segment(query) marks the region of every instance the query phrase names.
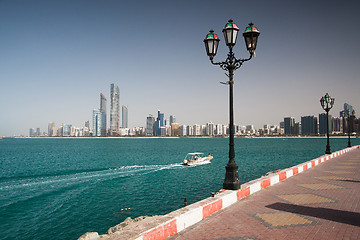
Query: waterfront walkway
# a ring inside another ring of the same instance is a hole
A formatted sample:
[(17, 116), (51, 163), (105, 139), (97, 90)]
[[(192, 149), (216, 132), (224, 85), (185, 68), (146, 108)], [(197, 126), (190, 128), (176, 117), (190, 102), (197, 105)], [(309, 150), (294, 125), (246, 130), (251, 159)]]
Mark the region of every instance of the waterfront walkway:
[(287, 239), (360, 239), (360, 150), (359, 148), (327, 161), (283, 181), (273, 186), (268, 187), (245, 198), (226, 208), (215, 213), (196, 224), (167, 239), (175, 240), (190, 239), (233, 240), (259, 240), (272, 239), (276, 240)]

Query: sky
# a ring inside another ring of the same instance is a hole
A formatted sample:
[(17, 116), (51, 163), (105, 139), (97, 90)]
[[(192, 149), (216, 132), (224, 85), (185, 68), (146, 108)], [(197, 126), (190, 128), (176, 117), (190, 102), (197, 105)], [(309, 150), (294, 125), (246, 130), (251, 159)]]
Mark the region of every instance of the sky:
[(99, 108), (101, 91), (108, 100), (108, 114), (110, 107), (110, 83), (116, 83), (120, 89), (120, 104), (129, 107), (129, 127), (145, 126), (148, 114), (156, 115), (158, 110), (165, 113), (165, 119), (174, 114), (180, 124), (228, 123), (229, 102), (228, 87), (219, 83), (228, 80), (224, 70), (211, 64), (206, 54), (203, 40), (211, 28), (221, 39), (215, 61), (225, 61), (228, 51), (221, 31), (230, 18), (241, 29), (234, 50), (236, 58), (246, 58), (250, 55), (246, 50), (242, 33), (249, 22), (253, 22), (260, 32), (256, 53), (256, 57), (234, 72), (234, 102), (235, 124), (246, 125), (252, 124), (258, 129), (265, 124), (276, 125), (289, 115), (299, 121), (301, 116), (315, 115), (324, 112), (318, 100), (328, 92), (335, 100), (335, 104), (329, 113), (337, 117), (345, 102), (353, 106), (357, 112), (360, 107), (360, 16), (357, 12), (360, 6), (359, 1), (291, 1), (285, 0), (266, 1), (211, 1), (180, 1), (168, 0), (164, 1), (68, 0), (0, 0), (0, 136), (28, 135), (30, 127), (47, 131), (48, 122), (55, 121), (58, 128), (61, 122), (82, 128), (85, 121), (92, 119), (92, 111)]

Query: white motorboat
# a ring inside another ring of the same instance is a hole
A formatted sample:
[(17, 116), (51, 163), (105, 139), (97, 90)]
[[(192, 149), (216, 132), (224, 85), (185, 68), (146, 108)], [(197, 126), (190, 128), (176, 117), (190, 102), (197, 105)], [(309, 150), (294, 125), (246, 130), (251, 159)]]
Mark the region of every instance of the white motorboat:
[(196, 152), (194, 153), (188, 153), (185, 158), (183, 162), (183, 165), (191, 166), (192, 165), (202, 164), (206, 163), (210, 163), (210, 160), (213, 159), (213, 156), (210, 154), (209, 153), (207, 157), (204, 153)]

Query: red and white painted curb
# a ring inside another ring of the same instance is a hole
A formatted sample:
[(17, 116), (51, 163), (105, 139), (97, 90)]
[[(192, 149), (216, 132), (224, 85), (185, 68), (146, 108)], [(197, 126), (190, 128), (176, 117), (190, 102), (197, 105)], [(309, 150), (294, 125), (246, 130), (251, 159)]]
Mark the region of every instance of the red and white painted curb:
[(287, 169), (282, 170), (241, 185), (241, 189), (232, 191), (233, 190), (222, 190), (219, 194), (170, 213), (164, 216), (165, 222), (153, 228), (142, 233), (140, 237), (136, 238), (136, 240), (163, 240), (180, 232), (190, 226), (197, 223), (216, 212), (227, 207), (244, 198), (260, 190), (278, 183), (330, 159), (334, 158), (350, 151), (356, 148), (360, 148), (360, 145), (341, 150), (328, 155), (323, 156)]

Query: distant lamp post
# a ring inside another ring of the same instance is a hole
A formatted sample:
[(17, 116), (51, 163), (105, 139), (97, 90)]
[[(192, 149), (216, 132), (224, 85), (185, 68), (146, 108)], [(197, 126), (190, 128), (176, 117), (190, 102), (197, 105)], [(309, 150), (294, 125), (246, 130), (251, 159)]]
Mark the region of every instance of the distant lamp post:
[(320, 100), (321, 105), (324, 110), (326, 111), (327, 125), (327, 137), (326, 154), (331, 154), (331, 150), (329, 140), (329, 114), (328, 114), (330, 110), (333, 106), (334, 105), (334, 101), (335, 99), (330, 97), (330, 96), (327, 92)]
[(250, 54), (250, 57), (246, 59), (236, 59), (232, 49), (235, 45), (239, 29), (235, 23), (231, 20), (224, 26), (223, 32), (226, 44), (228, 46), (229, 50), (228, 56), (226, 60), (222, 62), (214, 62), (213, 59), (217, 53), (218, 45), (220, 40), (213, 30), (211, 30), (204, 40), (206, 51), (213, 65), (219, 65), (224, 70), (228, 72), (229, 81), (223, 84), (229, 85), (230, 112), (229, 125), (230, 133), (229, 142), (229, 161), (225, 168), (226, 170), (225, 180), (223, 184), (223, 189), (236, 190), (240, 188), (240, 184), (238, 174), (238, 167), (235, 162), (234, 139), (233, 97), (233, 86), (234, 82), (233, 79), (234, 71), (242, 66), (245, 61), (249, 61), (255, 54), (258, 37), (260, 33), (256, 27), (251, 23), (246, 28), (243, 34), (245, 41), (246, 47)]
[(348, 146), (346, 147), (351, 147), (351, 142), (350, 137), (351, 133), (350, 122), (351, 119), (349, 118), (354, 117), (355, 113), (354, 109), (352, 112), (352, 115), (350, 115), (351, 113), (349, 108), (347, 111), (348, 128), (347, 126), (348, 130)]

